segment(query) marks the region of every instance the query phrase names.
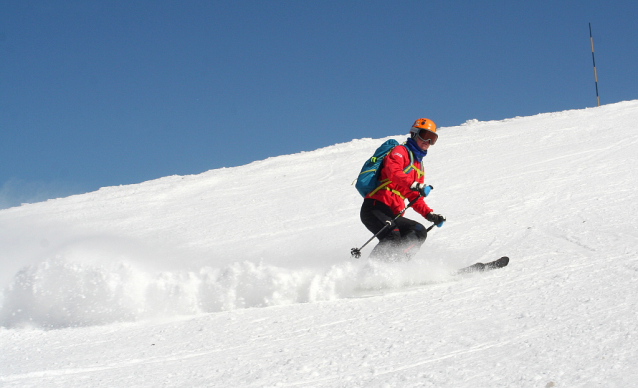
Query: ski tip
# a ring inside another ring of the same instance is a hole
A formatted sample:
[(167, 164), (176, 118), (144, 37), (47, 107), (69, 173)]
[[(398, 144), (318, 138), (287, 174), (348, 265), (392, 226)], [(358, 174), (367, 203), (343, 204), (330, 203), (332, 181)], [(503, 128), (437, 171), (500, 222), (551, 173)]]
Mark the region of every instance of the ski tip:
[(470, 266), (461, 269), (457, 271), (457, 274), (469, 274), (479, 272), (484, 272), (507, 266), (509, 263), (509, 257), (504, 256), (496, 260), (485, 264), (478, 262)]
[(505, 256), (502, 257), (492, 262), (486, 264), (485, 267), (486, 270), (491, 270), (495, 269), (502, 268), (508, 265), (509, 261), (509, 257)]

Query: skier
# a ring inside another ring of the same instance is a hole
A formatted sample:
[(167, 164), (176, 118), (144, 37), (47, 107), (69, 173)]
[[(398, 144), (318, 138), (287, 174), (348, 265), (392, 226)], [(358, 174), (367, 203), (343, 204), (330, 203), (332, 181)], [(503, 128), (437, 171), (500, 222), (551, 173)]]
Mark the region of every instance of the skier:
[[(400, 217), (392, 221), (399, 212), (405, 208), (405, 199), (411, 201), (420, 195), (426, 197), (433, 187), (424, 185), (422, 160), (430, 146), (435, 144), (438, 136), (434, 122), (425, 118), (417, 119), (410, 130), (410, 136), (404, 144), (396, 146), (383, 160), (379, 178), (380, 185), (365, 196), (360, 213), (361, 222), (375, 235), (390, 222), (391, 226), (378, 236), (379, 242), (370, 254), (370, 258), (391, 261), (401, 261), (411, 259), (416, 253), (427, 237), (427, 230), (422, 224), (404, 217)], [(434, 213), (422, 198), (413, 203), (413, 209), (427, 220), (441, 227), (446, 220), (443, 216)]]

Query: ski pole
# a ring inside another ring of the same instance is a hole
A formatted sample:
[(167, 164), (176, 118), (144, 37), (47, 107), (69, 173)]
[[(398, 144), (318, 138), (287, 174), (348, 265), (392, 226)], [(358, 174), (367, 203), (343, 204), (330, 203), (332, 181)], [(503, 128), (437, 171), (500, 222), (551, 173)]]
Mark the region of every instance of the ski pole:
[[(409, 202), (409, 204), (390, 221), (386, 221), (386, 225), (378, 232), (367, 241), (359, 248), (351, 248), (351, 255), (357, 259), (361, 257), (361, 250), (375, 238), (393, 224), (395, 220), (396, 220), (421, 197), (420, 193), (416, 198)], [(433, 224), (428, 231), (434, 226)]]

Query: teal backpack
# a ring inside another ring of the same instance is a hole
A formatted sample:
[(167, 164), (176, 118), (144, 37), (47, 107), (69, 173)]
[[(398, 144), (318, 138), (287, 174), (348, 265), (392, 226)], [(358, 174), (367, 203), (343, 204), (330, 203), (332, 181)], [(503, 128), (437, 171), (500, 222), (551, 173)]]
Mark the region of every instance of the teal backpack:
[[(364, 197), (369, 193), (383, 185), (378, 179), (383, 159), (390, 153), (393, 148), (400, 144), (394, 139), (390, 139), (383, 143), (375, 152), (372, 157), (366, 160), (356, 181), (355, 186), (359, 193)], [(408, 150), (410, 157), (410, 165), (403, 171), (406, 173), (410, 171), (413, 167), (413, 154)]]
[(382, 144), (375, 152), (372, 157), (366, 160), (356, 181), (355, 186), (359, 193), (364, 197), (370, 192), (380, 185), (378, 178), (381, 165), (384, 158), (391, 150), (399, 144), (396, 140), (390, 139)]

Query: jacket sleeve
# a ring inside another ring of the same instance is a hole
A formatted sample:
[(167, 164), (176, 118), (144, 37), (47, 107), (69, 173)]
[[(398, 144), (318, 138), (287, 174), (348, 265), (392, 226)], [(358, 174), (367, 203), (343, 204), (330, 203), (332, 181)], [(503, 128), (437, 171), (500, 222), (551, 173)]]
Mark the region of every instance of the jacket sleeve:
[[(385, 175), (393, 182), (395, 188), (407, 199), (411, 201), (418, 196), (417, 192), (410, 190), (410, 185), (416, 180), (423, 184), (423, 178), (416, 178), (411, 174), (406, 174), (402, 171), (410, 165), (410, 158), (405, 146), (396, 146), (386, 158), (384, 162)], [(422, 198), (414, 203), (413, 208), (417, 213), (424, 217), (432, 211)]]
[[(414, 205), (412, 206), (415, 211), (419, 214), (425, 218), (427, 214), (432, 212), (433, 211), (425, 202), (423, 198), (417, 201), (416, 201)], [(419, 195), (417, 194), (415, 193), (415, 195)]]

